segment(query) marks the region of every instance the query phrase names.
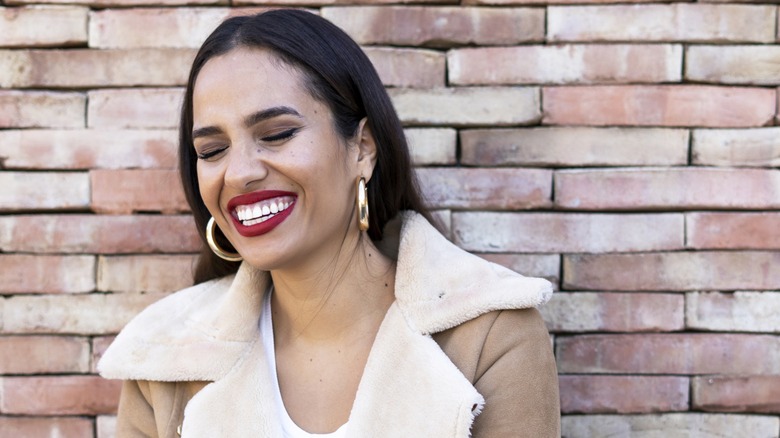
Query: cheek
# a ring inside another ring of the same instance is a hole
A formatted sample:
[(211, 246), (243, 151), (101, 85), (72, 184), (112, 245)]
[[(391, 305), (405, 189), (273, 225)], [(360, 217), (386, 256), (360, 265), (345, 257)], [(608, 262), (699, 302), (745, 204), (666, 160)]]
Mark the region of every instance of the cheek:
[(220, 174), (216, 168), (211, 166), (205, 165), (199, 161), (197, 165), (197, 176), (200, 192), (201, 199), (209, 210), (213, 213), (216, 208), (218, 208), (218, 199), (220, 192), (221, 183), (220, 182)]

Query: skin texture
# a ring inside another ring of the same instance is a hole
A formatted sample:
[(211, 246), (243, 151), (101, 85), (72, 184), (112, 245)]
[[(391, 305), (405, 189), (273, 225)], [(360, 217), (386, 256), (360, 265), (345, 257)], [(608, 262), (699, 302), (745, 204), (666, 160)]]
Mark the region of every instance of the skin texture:
[[(199, 158), (197, 170), (202, 199), (221, 230), (249, 265), (271, 272), (274, 286), (272, 305), (278, 378), (284, 403), (292, 419), (307, 432), (332, 432), (347, 421), (369, 352), (383, 316), (393, 300), (394, 263), (382, 255), (358, 229), (355, 204), (356, 182), (362, 176), (369, 182), (375, 164), (377, 147), (363, 119), (354, 137), (346, 139), (336, 134), (329, 106), (315, 99), (304, 87), (302, 74), (265, 49), (237, 48), (206, 63), (199, 75), (193, 92), (194, 145)], [(264, 190), (279, 190), (296, 194), (296, 200), (288, 217), (271, 231), (254, 237), (241, 236), (236, 229), (228, 203), (237, 196)], [(250, 121), (252, 115), (270, 111), (276, 114)]]

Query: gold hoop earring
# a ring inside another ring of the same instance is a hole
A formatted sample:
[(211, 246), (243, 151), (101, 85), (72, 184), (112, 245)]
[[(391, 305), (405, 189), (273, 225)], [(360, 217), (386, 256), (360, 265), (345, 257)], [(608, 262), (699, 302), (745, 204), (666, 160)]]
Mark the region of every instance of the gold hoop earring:
[(369, 217), (368, 196), (365, 178), (361, 177), (357, 183), (357, 198), (358, 222), (360, 231), (366, 231), (369, 227)]
[(242, 261), (242, 257), (237, 253), (230, 253), (221, 248), (217, 242), (215, 236), (216, 223), (212, 216), (207, 223), (206, 232), (206, 239), (208, 244), (210, 248), (218, 257), (227, 261), (233, 262), (237, 262)]

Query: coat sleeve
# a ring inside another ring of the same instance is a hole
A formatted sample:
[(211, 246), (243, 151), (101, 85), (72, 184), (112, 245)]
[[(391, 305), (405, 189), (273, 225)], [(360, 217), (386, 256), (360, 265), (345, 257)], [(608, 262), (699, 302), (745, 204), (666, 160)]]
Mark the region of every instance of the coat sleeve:
[(116, 437), (121, 438), (154, 438), (158, 437), (154, 411), (150, 402), (151, 397), (149, 382), (141, 381), (124, 381), (121, 393), (117, 417), (116, 432)]
[(483, 410), (476, 418), (472, 428), (472, 437), (477, 438), (512, 437), (560, 437), (560, 413), (558, 379), (556, 365), (548, 332), (539, 312), (535, 309), (500, 311), (486, 335), (475, 371), (474, 385), (486, 400)]

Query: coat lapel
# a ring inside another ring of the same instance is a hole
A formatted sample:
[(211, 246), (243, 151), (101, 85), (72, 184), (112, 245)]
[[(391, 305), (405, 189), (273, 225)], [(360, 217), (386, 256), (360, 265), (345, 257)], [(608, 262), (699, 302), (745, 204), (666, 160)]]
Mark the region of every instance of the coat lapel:
[[(431, 337), (413, 332), (394, 303), (390, 308), (381, 326), (369, 356), (350, 416), (347, 437), (468, 437), (472, 422), (484, 403), (483, 398), (442, 351)], [(183, 438), (203, 438), (219, 436), (247, 436), (271, 438), (281, 436), (279, 417), (268, 359), (258, 338), (232, 370), (219, 380), (208, 385), (191, 400), (186, 408), (182, 434)]]
[(480, 411), (484, 401), (482, 397), (444, 353), (432, 338), (412, 331), (397, 305), (392, 304), (379, 330), (360, 383), (347, 430), (347, 436), (355, 437), (467, 437), (475, 415)]
[(245, 437), (264, 437), (273, 438), (282, 436), (279, 412), (276, 404), (273, 377), (259, 334), (248, 351), (230, 372), (222, 378), (206, 386), (192, 398), (185, 409), (182, 433), (182, 438)]

